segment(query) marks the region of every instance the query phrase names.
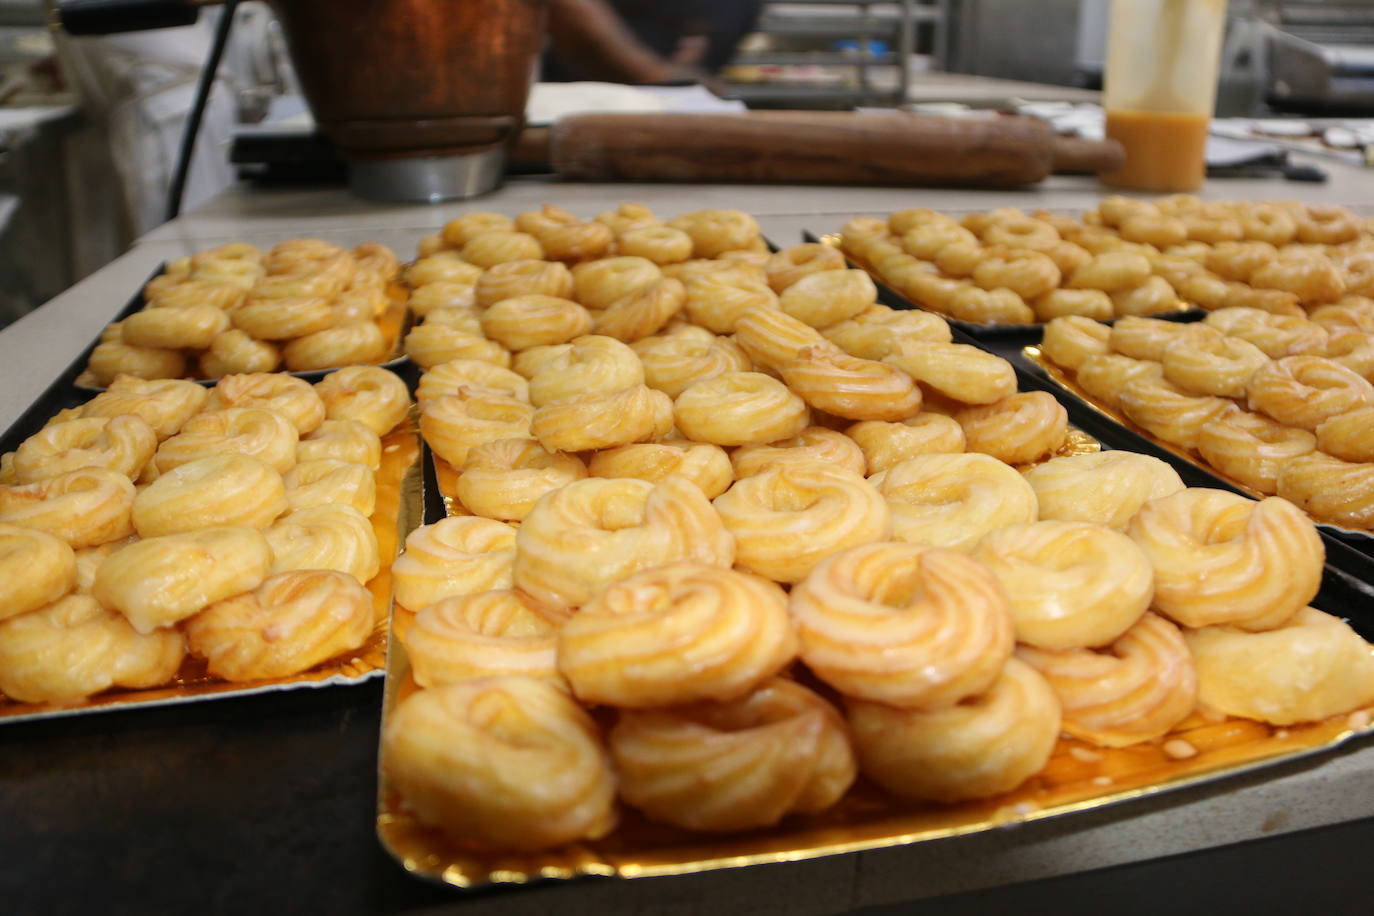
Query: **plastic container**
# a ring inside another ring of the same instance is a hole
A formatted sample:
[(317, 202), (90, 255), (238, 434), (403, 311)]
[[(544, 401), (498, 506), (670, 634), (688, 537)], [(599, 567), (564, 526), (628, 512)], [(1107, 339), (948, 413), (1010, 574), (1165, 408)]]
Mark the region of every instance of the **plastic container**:
[(1122, 168), (1102, 176), (1103, 182), (1120, 187), (1157, 192), (1195, 191), (1204, 179), (1206, 139), (1216, 96), (1220, 53), (1226, 18), (1226, 0), (1112, 0), (1104, 90), (1107, 135), (1121, 142), (1127, 154)]

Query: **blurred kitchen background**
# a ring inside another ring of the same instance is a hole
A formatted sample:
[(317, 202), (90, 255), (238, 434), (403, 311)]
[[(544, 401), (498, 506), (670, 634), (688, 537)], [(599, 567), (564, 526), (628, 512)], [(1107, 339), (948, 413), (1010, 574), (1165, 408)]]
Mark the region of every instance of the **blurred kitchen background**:
[[(196, 27), (71, 40), (48, 29), (51, 0), (0, 0), (0, 327), (96, 269), (161, 220), (178, 142), (217, 11), (206, 9)], [(838, 108), (901, 107), (966, 117), (987, 109), (1034, 113), (1090, 135), (1102, 76), (1109, 0), (911, 0), (904, 2), (765, 2), (754, 25), (712, 83), (711, 105), (759, 108)], [(1363, 164), (1373, 142), (1374, 84), (1374, 0), (1231, 0), (1217, 111), (1219, 131), (1230, 138), (1255, 137)], [(228, 50), (200, 139), (186, 199), (188, 209), (243, 176), (289, 175), (303, 148), (319, 150), (276, 23), (266, 3), (248, 2), (239, 6)], [(672, 90), (539, 86), (531, 121), (601, 106), (658, 110), (706, 107), (703, 97)]]

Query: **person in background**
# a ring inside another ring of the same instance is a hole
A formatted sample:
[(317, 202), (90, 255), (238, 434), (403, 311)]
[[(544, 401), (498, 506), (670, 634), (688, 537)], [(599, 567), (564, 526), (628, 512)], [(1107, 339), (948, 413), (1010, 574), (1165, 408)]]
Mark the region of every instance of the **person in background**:
[(551, 0), (549, 11), (550, 46), (545, 56), (542, 78), (548, 81), (594, 80), (640, 84), (707, 81), (731, 59), (741, 38), (753, 30), (763, 3), (756, 0)]

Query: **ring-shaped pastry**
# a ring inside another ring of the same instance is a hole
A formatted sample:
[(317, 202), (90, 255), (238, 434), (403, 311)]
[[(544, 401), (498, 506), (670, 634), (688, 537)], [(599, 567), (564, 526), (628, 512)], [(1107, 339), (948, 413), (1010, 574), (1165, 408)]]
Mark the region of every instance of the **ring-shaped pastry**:
[(1041, 519), (1100, 524), (1122, 531), (1143, 505), (1150, 501), (1184, 490), (1183, 481), (1170, 465), (1156, 458), (1127, 451), (1108, 450), (1088, 454), (1058, 457), (1023, 471), (1023, 476), (1035, 492)]
[(633, 478), (656, 483), (674, 475), (683, 477), (695, 484), (709, 500), (726, 491), (735, 478), (732, 459), (720, 446), (683, 440), (667, 440), (654, 443), (639, 443), (598, 451), (586, 467), (591, 476), (610, 478)]
[(1053, 454), (1064, 444), (1067, 436), (1067, 413), (1055, 398), (1046, 392), (1022, 392), (992, 404), (967, 408), (957, 411), (954, 418), (963, 430), (966, 451), (988, 454), (1010, 465), (1027, 464)]
[(544, 606), (519, 590), (505, 589), (447, 598), (420, 611), (401, 637), (406, 647), (416, 683), (428, 688), (488, 677), (517, 676), (536, 678), (561, 687), (565, 683), (555, 664), (559, 630), (569, 617), (566, 610)]
[(259, 459), (239, 454), (223, 454), (204, 457), (169, 469), (137, 494), (132, 507), (132, 522), (140, 536), (145, 538), (181, 533), (207, 527), (230, 526), (265, 529), (287, 510), (286, 490), (280, 473)]
[(405, 551), (391, 563), (395, 600), (408, 609), (418, 611), (449, 597), (513, 587), (516, 529), (504, 523), (480, 517), (448, 517), (413, 530), (405, 539)]
[(255, 407), (276, 411), (292, 422), (301, 436), (305, 436), (317, 429), (326, 417), (326, 406), (309, 382), (284, 374), (257, 373), (229, 375), (221, 378), (212, 390), (206, 409), (211, 410), (233, 407)]
[(410, 408), (410, 397), (405, 384), (393, 373), (377, 367), (359, 366), (342, 369), (327, 375), (315, 385), (316, 392), (325, 403), (328, 420), (358, 420), (382, 437), (404, 419)]
[(229, 408), (198, 414), (187, 421), (178, 434), (165, 440), (157, 449), (154, 461), (157, 469), (164, 473), (189, 462), (216, 454), (234, 453), (258, 458), (282, 474), (294, 467), (299, 437), (295, 427), (287, 418), (276, 412), (260, 408)]
[(372, 523), (361, 513), (349, 505), (321, 505), (293, 511), (278, 520), (264, 532), (274, 557), (271, 573), (275, 574), (296, 570), (334, 570), (351, 575), (362, 585), (377, 575), (380, 568), (379, 546)]
[(678, 396), (674, 404), (674, 416), (678, 429), (690, 439), (726, 446), (771, 442), (797, 435), (810, 424), (810, 413), (804, 400), (770, 376), (752, 372), (726, 372), (717, 376), (693, 383)]
[(870, 479), (891, 510), (893, 540), (922, 545), (969, 550), (988, 532), (1006, 525), (1036, 521), (1037, 505), (1034, 490), (1013, 468), (991, 457), (979, 454), (927, 454), (898, 463)]
[(501, 520), (522, 521), (544, 494), (587, 476), (589, 471), (579, 457), (563, 452), (549, 452), (533, 438), (508, 438), (481, 444), (470, 449), (456, 484), (456, 494), (464, 507), (475, 515)]
[(130, 478), (136, 478), (158, 447), (156, 431), (136, 414), (111, 417), (78, 418), (52, 423), (22, 442), (14, 453), (13, 472), (18, 483), (29, 483), (88, 467), (108, 468)]

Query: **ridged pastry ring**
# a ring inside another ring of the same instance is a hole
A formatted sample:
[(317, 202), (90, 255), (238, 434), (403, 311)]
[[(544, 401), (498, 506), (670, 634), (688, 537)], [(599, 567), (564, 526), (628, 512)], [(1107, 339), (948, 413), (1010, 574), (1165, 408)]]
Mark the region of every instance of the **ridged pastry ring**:
[(896, 706), (930, 708), (949, 706), (989, 688), (998, 677), (1013, 648), (1012, 620), (1001, 588), (985, 568), (959, 553), (899, 543), (862, 545), (824, 559), (791, 593), (790, 609), (801, 636), (801, 658), (816, 675), (847, 696)]
[(231, 329), (217, 335), (207, 351), (202, 353), (198, 365), (199, 377), (210, 379), (233, 373), (269, 372), (280, 366), (281, 356), (279, 349), (271, 343), (260, 341), (237, 329)]
[(749, 358), (735, 342), (694, 325), (684, 325), (669, 333), (635, 342), (634, 349), (641, 361), (646, 384), (676, 398), (692, 384), (732, 372), (748, 371), (752, 366)]
[(1125, 416), (1147, 431), (1166, 442), (1192, 450), (1196, 449), (1199, 435), (1205, 426), (1215, 421), (1233, 406), (1231, 402), (1222, 398), (1210, 396), (1194, 396), (1159, 376), (1143, 375), (1128, 382), (1120, 391), (1120, 407)]
[(200, 411), (210, 395), (205, 387), (190, 381), (177, 379), (146, 380), (131, 376), (117, 376), (106, 390), (83, 406), (80, 416), (112, 418), (123, 415), (136, 415), (152, 427), (159, 441), (175, 434), (189, 417)]
[(935, 710), (905, 709), (861, 701), (848, 702), (848, 719), (862, 773), (898, 797), (947, 803), (992, 796), (1013, 789), (1046, 766), (1061, 728), (1061, 705), (1047, 681), (1032, 668), (1014, 658), (1007, 661), (1002, 675), (986, 693), (957, 705)]
[(957, 412), (954, 417), (963, 430), (966, 451), (987, 454), (1011, 465), (1026, 464), (1051, 455), (1063, 445), (1067, 434), (1067, 413), (1055, 398), (1047, 392), (1026, 392), (1015, 394), (992, 404), (967, 408)]
[(640, 257), (623, 256), (589, 261), (576, 265), (572, 270), (574, 290), (573, 298), (587, 308), (593, 310), (603, 310), (661, 278), (663, 273), (653, 261)]
[(683, 562), (643, 571), (610, 585), (566, 622), (558, 638), (558, 667), (582, 702), (628, 708), (668, 706), (705, 700), (731, 700), (742, 696), (789, 664), (797, 653), (797, 639), (782, 590), (772, 583), (728, 569)]
[(14, 454), (13, 467), (16, 480), (21, 483), (33, 482), (83, 468), (98, 467), (110, 469), (130, 478), (136, 478), (158, 447), (156, 433), (148, 423), (139, 417), (129, 416), (78, 418), (50, 424), (21, 443)]
[(903, 461), (925, 454), (940, 453), (959, 453), (964, 451), (965, 441), (963, 430), (953, 418), (937, 413), (922, 413), (899, 422), (867, 421), (857, 423), (845, 430), (845, 436), (858, 445), (865, 460), (867, 475), (877, 474)]
[(1348, 368), (1324, 357), (1310, 356), (1293, 356), (1276, 360), (1254, 372), (1245, 387), (1250, 407), (1266, 414), (1283, 424), (1313, 431), (1323, 422), (1337, 415), (1365, 406), (1374, 406), (1374, 386)]
[(569, 617), (566, 611), (543, 606), (519, 590), (503, 589), (447, 598), (420, 611), (401, 637), (407, 650), (416, 682), (423, 687), (441, 686), (485, 677), (520, 676), (540, 679), (562, 686), (564, 681), (555, 664), (559, 629)]
[(1233, 405), (1202, 428), (1198, 435), (1197, 452), (1215, 469), (1262, 493), (1272, 495), (1277, 492), (1277, 481), (1284, 468), (1295, 458), (1310, 454), (1317, 448), (1317, 437), (1305, 430), (1287, 427), (1259, 414), (1251, 414)]
[(181, 378), (185, 373), (186, 361), (182, 351), (159, 348), (137, 347), (116, 339), (102, 341), (92, 351), (87, 367), (98, 384), (106, 385), (121, 373), (147, 379), (168, 378)]
[(237, 682), (283, 677), (304, 671), (332, 657), (362, 646), (374, 627), (375, 613), (371, 594), (351, 575), (331, 570), (314, 570), (284, 572), (270, 577), (254, 590), (214, 603), (190, 620), (185, 627), (190, 650), (206, 660), (208, 672), (226, 680)]
[(989, 404), (1014, 394), (1017, 384), (1014, 370), (1006, 360), (970, 345), (924, 341), (903, 342), (901, 349), (884, 357), (883, 361), (901, 369), (914, 379), (956, 400), (969, 404)]
[(1013, 468), (991, 457), (978, 454), (927, 454), (901, 462), (870, 478), (892, 511), (892, 539), (916, 544), (970, 550), (987, 532), (1005, 525), (1036, 521), (1037, 505), (1034, 490)]
[(100, 468), (83, 468), (30, 484), (0, 487), (0, 523), (43, 531), (64, 541), (77, 550), (110, 542), (129, 536), (134, 532), (131, 516), (136, 491), (129, 479), (116, 471)]
[(735, 477), (730, 456), (719, 446), (682, 440), (668, 440), (654, 443), (640, 443), (599, 451), (592, 457), (586, 470), (593, 476), (607, 478), (634, 478), (656, 483), (674, 475), (683, 477), (695, 484), (709, 500), (728, 489)]
[(707, 702), (663, 710), (638, 710), (622, 713), (608, 740), (620, 781), (622, 798), (652, 819), (690, 830), (733, 831), (770, 826), (789, 814), (822, 812), (836, 803), (852, 784), (857, 769), (842, 718), (823, 698), (792, 681), (775, 677), (745, 698), (723, 703)]
[(456, 494), (463, 506), (474, 515), (501, 520), (523, 520), (544, 494), (587, 476), (587, 468), (576, 455), (545, 450), (534, 438), (508, 438), (481, 444), (470, 449), (456, 484)]
[(1099, 356), (1090, 356), (1081, 363), (1075, 375), (1078, 385), (1099, 402), (1113, 406), (1119, 406), (1123, 389), (1136, 379), (1157, 379), (1163, 382), (1161, 365), (1156, 362), (1131, 358), (1113, 353)]
[(1227, 337), (1219, 333), (1212, 335), (1195, 333), (1182, 336), (1166, 347), (1161, 361), (1165, 378), (1187, 391), (1198, 394), (1235, 398), (1244, 397), (1249, 378), (1271, 360), (1254, 345), (1238, 338)]
[(376, 487), (372, 469), (364, 464), (349, 462), (334, 458), (325, 458), (299, 463), (284, 475), (286, 501), (292, 511), (323, 505), (349, 505), (365, 516), (372, 516), (376, 502)]
[(392, 564), (395, 600), (408, 609), (416, 611), (449, 597), (512, 587), (516, 529), (501, 522), (478, 517), (451, 517), (416, 529), (407, 536), (404, 551)]
[(296, 450), (299, 438), (294, 425), (280, 413), (260, 408), (228, 408), (196, 415), (186, 422), (178, 434), (166, 440), (158, 447), (154, 460), (159, 471), (164, 473), (178, 466), (211, 455), (229, 453), (243, 454), (260, 459), (281, 473), (289, 471), (296, 461)]
[(278, 373), (231, 374), (222, 377), (213, 388), (206, 408), (212, 410), (233, 407), (254, 407), (276, 411), (291, 421), (301, 436), (306, 436), (317, 428), (326, 419), (326, 409), (322, 400), (309, 382), (289, 375)]
[(476, 282), (474, 293), (475, 304), (481, 308), (487, 308), (505, 299), (530, 295), (538, 295), (568, 299), (573, 293), (573, 276), (564, 264), (553, 261), (531, 260), (514, 260), (495, 265), (484, 271)]
[(600, 335), (587, 335), (573, 340), (570, 349), (560, 352), (543, 364), (530, 380), (529, 391), (530, 402), (536, 407), (571, 398), (618, 391), (645, 383), (644, 370), (637, 355), (625, 344), (613, 338)]
[(531, 347), (563, 343), (588, 333), (592, 327), (592, 318), (585, 308), (569, 299), (537, 294), (531, 294), (500, 300), (482, 312), (481, 323), (482, 331), (486, 336), (512, 351), (520, 351)]
[(720, 335), (733, 332), (739, 318), (753, 307), (778, 307), (778, 297), (765, 282), (743, 268), (735, 267), (689, 277), (686, 281), (686, 311), (692, 322)]
[(950, 327), (945, 319), (933, 313), (915, 309), (896, 310), (884, 305), (875, 305), (849, 320), (826, 328), (823, 335), (846, 351), (857, 357), (880, 360), (893, 353), (899, 352), (905, 342), (920, 342), (949, 343), (951, 339)]
[(817, 243), (806, 243), (792, 246), (778, 251), (771, 256), (765, 267), (769, 284), (779, 294), (808, 274), (820, 271), (845, 269), (846, 265), (844, 255), (834, 246)]
[(662, 438), (672, 430), (674, 418), (673, 402), (666, 394), (640, 384), (618, 391), (592, 394), (545, 403), (534, 412), (530, 427), (531, 434), (548, 450), (572, 452), (611, 448), (632, 443)]
[(866, 465), (863, 453), (856, 443), (844, 434), (823, 427), (813, 426), (803, 429), (797, 436), (767, 444), (752, 444), (739, 447), (730, 455), (735, 477), (742, 478), (759, 472), (774, 463), (790, 461), (817, 461), (864, 476)]
[(183, 464), (164, 473), (137, 494), (132, 511), (133, 524), (141, 536), (147, 538), (224, 525), (264, 529), (287, 510), (286, 491), (281, 474), (261, 460), (241, 454), (212, 455)]
[(1279, 472), (1276, 487), (1279, 496), (1292, 502), (1315, 518), (1335, 524), (1359, 528), (1374, 528), (1374, 464), (1347, 462), (1317, 451), (1287, 461)]
[(365, 424), (380, 436), (385, 435), (405, 418), (410, 406), (410, 397), (405, 384), (393, 373), (375, 366), (355, 366), (329, 373), (314, 387), (325, 404), (328, 418), (356, 420)]
[(122, 322), (122, 338), (125, 343), (136, 346), (172, 349), (204, 349), (210, 346), (216, 336), (230, 326), (230, 318), (225, 312), (211, 305), (204, 304), (175, 309), (163, 308), (145, 310), (132, 314)]
[(1111, 327), (1092, 319), (1078, 315), (1056, 317), (1046, 324), (1041, 345), (1043, 354), (1057, 365), (1075, 371), (1089, 356), (1104, 355), (1111, 352), (1110, 341)]
[(1130, 538), (1105, 526), (1082, 522), (1044, 521), (1003, 527), (987, 534), (971, 554), (992, 572), (1006, 593), (1018, 642), (1045, 649), (1060, 650), (1102, 646), (1111, 643), (1133, 626), (1150, 605), (1154, 581), (1150, 560)]
[(366, 425), (354, 420), (325, 420), (315, 431), (299, 440), (297, 448), (297, 463), (328, 457), (366, 465), (375, 470), (381, 466), (381, 439)]
[(850, 420), (901, 420), (914, 415), (921, 409), (922, 395), (911, 376), (889, 364), (851, 356), (828, 341), (820, 345), (803, 349), (792, 359), (779, 366), (780, 373), (791, 389), (814, 408)]
[(272, 575), (295, 570), (328, 569), (350, 574), (361, 584), (365, 584), (378, 574), (380, 566), (379, 548), (375, 531), (370, 521), (353, 507), (344, 505), (324, 505), (293, 511), (280, 519), (264, 532), (273, 553)]
[(592, 600), (607, 586), (641, 570), (681, 560), (729, 569), (735, 558), (735, 542), (714, 509), (694, 484), (674, 475), (657, 484), (631, 478), (590, 478), (571, 483), (543, 497), (523, 522), (516, 539), (515, 584), (541, 602), (560, 607), (578, 607)]
[(856, 269), (841, 269), (816, 271), (800, 278), (786, 287), (778, 297), (778, 305), (786, 313), (815, 328), (824, 329), (859, 315), (875, 304), (877, 292), (872, 280), (865, 271)]
[(485, 389), (470, 389), (463, 387), (453, 394), (431, 398), (422, 403), (419, 426), (424, 439), (437, 454), (455, 467), (461, 467), (473, 446), (502, 439), (529, 437), (535, 410), (526, 402)]
[(737, 564), (744, 569), (782, 583), (802, 581), (825, 557), (843, 549), (888, 539), (891, 529), (889, 508), (877, 491), (857, 474), (818, 462), (786, 462), (769, 466), (758, 473), (742, 479), (714, 501), (721, 519), (737, 540)]
[(794, 359), (806, 348), (825, 346), (826, 340), (816, 329), (781, 310), (770, 306), (756, 306), (746, 311), (736, 322), (734, 340), (756, 365), (765, 367), (776, 372), (787, 362)]
[(461, 386), (473, 389), (485, 389), (523, 401), (528, 401), (528, 381), (517, 373), (481, 360), (467, 359), (455, 359), (431, 368), (422, 375), (415, 396), (422, 404), (427, 400), (440, 395), (455, 394)]
[(56, 601), (72, 589), (76, 582), (76, 561), (72, 548), (63, 541), (43, 531), (6, 523), (0, 525), (0, 579), (3, 599), (0, 603), (0, 620), (25, 614)]
[(387, 777), (419, 822), (442, 830), (463, 842), (496, 849), (537, 850), (604, 836), (616, 826), (615, 779), (595, 722), (566, 692), (546, 682), (523, 676), (479, 679), (420, 691), (397, 705), (384, 730), (382, 761)]
[(1132, 521), (1128, 533), (1144, 549), (1155, 570), (1154, 608), (1187, 628), (1227, 623), (1248, 630), (1264, 630), (1280, 626), (1316, 595), (1323, 574), (1324, 546), (1312, 522), (1288, 501), (1271, 497), (1258, 502), (1225, 491), (1191, 488), (1146, 504)]
[(677, 398), (674, 405), (674, 414), (678, 429), (690, 439), (726, 446), (771, 442), (797, 435), (809, 425), (810, 413), (804, 401), (780, 382), (761, 373), (745, 372), (728, 372), (691, 384)]
[(261, 340), (284, 341), (325, 330), (334, 326), (337, 319), (330, 306), (330, 299), (321, 296), (280, 298), (251, 298), (230, 313), (230, 318), (235, 328)]
[(1148, 612), (1112, 644), (1100, 650), (1074, 649), (1059, 651), (1021, 647), (1016, 655), (1044, 675), (1063, 705), (1063, 730), (1073, 736), (1102, 746), (1123, 747), (1163, 736), (1192, 712), (1197, 703), (1198, 679), (1190, 652), (1179, 627), (1160, 616)]
[(596, 317), (594, 329), (596, 334), (610, 336), (628, 343), (642, 339), (658, 332), (685, 308), (686, 289), (678, 279), (663, 277), (616, 300)]
[(369, 321), (354, 321), (291, 340), (282, 350), (283, 363), (292, 371), (307, 371), (381, 362), (387, 354), (388, 343), (380, 327)]
[(1024, 471), (1023, 476), (1035, 491), (1040, 519), (1101, 524), (1117, 530), (1123, 530), (1145, 503), (1185, 489), (1183, 482), (1173, 467), (1157, 458), (1126, 451), (1108, 450), (1090, 454), (1058, 457)]

